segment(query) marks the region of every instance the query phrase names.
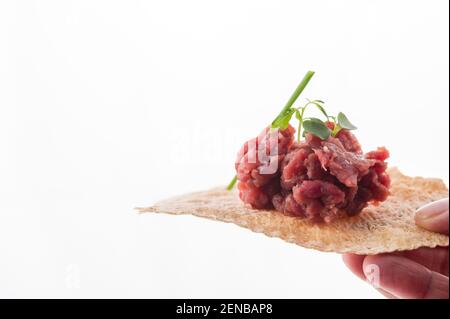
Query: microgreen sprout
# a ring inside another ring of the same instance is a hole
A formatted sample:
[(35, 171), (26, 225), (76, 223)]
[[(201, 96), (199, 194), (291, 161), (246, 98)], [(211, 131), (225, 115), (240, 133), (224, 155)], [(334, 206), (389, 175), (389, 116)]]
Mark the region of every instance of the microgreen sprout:
[[(320, 100), (308, 100), (308, 102), (302, 107), (296, 109), (296, 117), (299, 121), (298, 134), (298, 141), (300, 141), (301, 136), (303, 136), (301, 132), (303, 127), (305, 132), (315, 135), (324, 140), (331, 136), (335, 137), (341, 129), (355, 130), (356, 128), (341, 111), (337, 117), (329, 115), (325, 110), (324, 106), (324, 102)], [(310, 105), (314, 105), (323, 114), (325, 118), (325, 122), (319, 119), (315, 118), (305, 118), (304, 116), (306, 108)], [(333, 122), (333, 130), (330, 131), (329, 127), (327, 126), (326, 122)]]

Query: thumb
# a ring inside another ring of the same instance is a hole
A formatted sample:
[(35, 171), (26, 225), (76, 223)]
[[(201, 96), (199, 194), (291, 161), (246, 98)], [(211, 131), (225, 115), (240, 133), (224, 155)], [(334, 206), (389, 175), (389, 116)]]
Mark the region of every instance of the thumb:
[(429, 230), (435, 232), (446, 234), (448, 235), (449, 231), (449, 199), (445, 198), (431, 203), (422, 207), (416, 212), (415, 219), (416, 224), (421, 227)]

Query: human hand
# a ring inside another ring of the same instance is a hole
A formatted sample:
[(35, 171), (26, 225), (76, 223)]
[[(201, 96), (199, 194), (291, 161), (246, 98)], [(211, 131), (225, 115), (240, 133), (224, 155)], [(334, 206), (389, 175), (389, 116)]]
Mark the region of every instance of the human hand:
[[(375, 284), (377, 290), (388, 298), (409, 298), (426, 299), (449, 298), (449, 266), (448, 247), (438, 247), (436, 248), (420, 248), (416, 250), (368, 256), (349, 254), (342, 255), (344, 262), (353, 273), (362, 279)], [(449, 234), (449, 199), (447, 198), (432, 203), (421, 208), (416, 212), (415, 219), (417, 225), (431, 231), (445, 234)], [(374, 268), (378, 273), (376, 283), (373, 282)]]

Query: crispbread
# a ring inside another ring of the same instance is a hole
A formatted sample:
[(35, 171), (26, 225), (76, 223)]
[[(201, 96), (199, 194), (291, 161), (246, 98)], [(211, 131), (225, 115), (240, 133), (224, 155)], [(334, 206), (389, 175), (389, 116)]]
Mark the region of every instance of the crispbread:
[(415, 225), (414, 214), (417, 209), (425, 204), (448, 196), (448, 189), (442, 180), (417, 177), (410, 177), (403, 175), (397, 168), (393, 168), (388, 171), (392, 179), (391, 194), (389, 198), (378, 206), (371, 205), (365, 209), (357, 216), (336, 220), (329, 224), (314, 224), (301, 218), (288, 216), (276, 211), (256, 210), (247, 207), (239, 200), (236, 191), (227, 191), (223, 188), (218, 188), (207, 191), (194, 193), (159, 202), (153, 206), (145, 208), (138, 208), (138, 212), (145, 213), (189, 214), (197, 216), (231, 223), (271, 237), (277, 237), (289, 242), (308, 248), (329, 252), (364, 254), (375, 254), (415, 249), (421, 247), (448, 246), (449, 240), (448, 236), (430, 232)]

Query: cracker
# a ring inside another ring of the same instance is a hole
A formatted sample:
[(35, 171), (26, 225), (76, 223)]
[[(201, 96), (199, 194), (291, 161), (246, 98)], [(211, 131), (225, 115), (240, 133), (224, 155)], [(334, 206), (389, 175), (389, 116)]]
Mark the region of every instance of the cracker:
[(164, 213), (177, 215), (187, 214), (234, 224), (271, 237), (277, 237), (289, 242), (305, 247), (327, 252), (363, 254), (367, 255), (415, 249), (422, 247), (448, 246), (449, 240), (448, 236), (431, 232), (416, 226), (414, 220), (414, 214), (417, 209), (425, 204), (448, 196), (448, 189), (442, 180), (417, 177), (410, 177), (403, 175), (397, 168), (393, 168), (388, 171), (392, 179), (391, 194), (387, 200), (378, 206), (371, 205), (365, 209), (357, 216), (340, 219), (328, 224), (314, 224), (301, 218), (288, 216), (276, 211), (260, 210), (254, 210), (244, 205), (239, 199), (236, 191), (227, 191), (222, 188), (218, 188), (207, 191), (194, 193), (159, 202), (153, 206), (145, 208), (137, 208), (140, 213)]

